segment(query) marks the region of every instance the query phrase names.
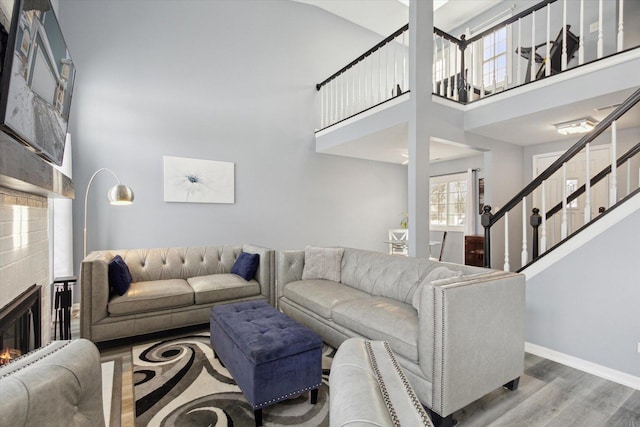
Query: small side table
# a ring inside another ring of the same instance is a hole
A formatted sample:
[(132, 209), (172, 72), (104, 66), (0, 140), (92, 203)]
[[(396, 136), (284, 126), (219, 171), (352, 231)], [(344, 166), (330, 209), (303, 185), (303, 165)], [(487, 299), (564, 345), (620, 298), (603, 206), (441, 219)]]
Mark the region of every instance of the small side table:
[[(70, 286), (75, 284), (78, 280), (77, 276), (67, 276), (55, 278), (53, 282), (54, 288), (54, 306), (56, 313), (56, 321), (60, 335), (60, 340), (67, 340), (71, 339), (71, 330), (70, 325), (72, 301), (72, 290)], [(54, 339), (57, 339), (57, 331), (54, 327)]]

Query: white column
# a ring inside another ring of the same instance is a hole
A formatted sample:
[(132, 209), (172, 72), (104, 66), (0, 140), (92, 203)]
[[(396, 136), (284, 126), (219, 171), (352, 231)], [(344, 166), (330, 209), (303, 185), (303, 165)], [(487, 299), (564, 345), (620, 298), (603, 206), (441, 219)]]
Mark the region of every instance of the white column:
[(616, 204), (617, 200), (617, 126), (616, 121), (613, 121), (611, 127), (612, 134), (611, 147), (611, 172), (610, 176), (609, 203), (609, 208)]
[(410, 0), (409, 19), (410, 23), (409, 30), (410, 47), (409, 52), (409, 74), (410, 100), (408, 146), (409, 161), (408, 166), (408, 199), (409, 227), (409, 256), (429, 258), (429, 143), (433, 120), (431, 96), (431, 85), (433, 69), (433, 45), (432, 41), (433, 23), (433, 3), (420, 0)]
[(623, 50), (624, 41), (623, 30), (623, 12), (624, 0), (619, 0), (619, 15), (618, 19), (617, 44), (617, 52), (619, 52)]
[(521, 266), (525, 266), (528, 261), (527, 238), (527, 210), (526, 195), (522, 200), (522, 243), (521, 262)]
[(585, 182), (585, 196), (584, 219), (585, 226), (591, 219), (591, 195), (590, 172), (590, 143), (587, 143), (585, 147), (586, 161), (585, 169), (586, 173)]
[(510, 271), (509, 254), (509, 220), (508, 222), (509, 216), (509, 212), (505, 212), (505, 244), (504, 242), (505, 250), (503, 271)]
[(561, 240), (565, 239), (568, 233), (567, 226), (567, 199), (566, 176), (566, 161), (562, 166), (562, 209), (561, 232)]
[(541, 232), (541, 236), (539, 250), (539, 255), (543, 254), (546, 250), (547, 237), (546, 222), (546, 208), (545, 185), (547, 181), (543, 180), (541, 185), (542, 189), (542, 198), (541, 207), (542, 215)]

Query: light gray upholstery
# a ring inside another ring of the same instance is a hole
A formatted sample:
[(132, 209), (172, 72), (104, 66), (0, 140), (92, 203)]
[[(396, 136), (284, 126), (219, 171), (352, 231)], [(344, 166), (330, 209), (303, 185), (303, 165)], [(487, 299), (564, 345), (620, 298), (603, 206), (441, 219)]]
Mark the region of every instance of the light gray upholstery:
[[(207, 323), (209, 319), (209, 310), (212, 305), (244, 300), (262, 299), (274, 305), (275, 257), (273, 249), (250, 245), (225, 245), (217, 246), (117, 250), (92, 252), (83, 260), (81, 268), (81, 302), (80, 331), (81, 337), (97, 342), (110, 340), (187, 326)], [(109, 294), (108, 265), (115, 255), (121, 255), (129, 268), (133, 281), (128, 291), (122, 296)], [(235, 261), (242, 251), (259, 255), (259, 266), (254, 280), (247, 281), (240, 277), (230, 273)]]
[(416, 396), (404, 372), (387, 343), (380, 341), (371, 341), (355, 338), (345, 340), (338, 350), (332, 362), (329, 381), (330, 385), (330, 427), (355, 426), (392, 426), (397, 425), (415, 427), (419, 426), (434, 427)]
[[(335, 346), (352, 337), (387, 341), (391, 346), (421, 402), (440, 416), (445, 417), (499, 387), (519, 377), (524, 368), (524, 344), (525, 280), (522, 274), (475, 267), (345, 248), (341, 268), (341, 282), (321, 281), (301, 281), (305, 252), (300, 250), (278, 252), (276, 285), (278, 305), (283, 312), (304, 324)], [(424, 280), (429, 273), (441, 266), (459, 272), (461, 276), (428, 282)], [(411, 304), (418, 289), (422, 291), (416, 299), (418, 310)]]
[(102, 396), (102, 377), (99, 351), (95, 345), (87, 340), (80, 339), (72, 341), (55, 341), (28, 354), (7, 365), (0, 367), (0, 425), (5, 426), (100, 427), (105, 425)]

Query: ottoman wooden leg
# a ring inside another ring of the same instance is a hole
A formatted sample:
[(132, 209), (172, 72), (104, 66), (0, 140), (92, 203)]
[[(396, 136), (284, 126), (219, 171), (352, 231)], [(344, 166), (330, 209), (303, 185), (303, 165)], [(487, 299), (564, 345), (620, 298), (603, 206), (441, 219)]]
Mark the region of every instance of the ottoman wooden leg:
[(262, 418), (262, 408), (254, 410), (255, 423), (256, 427), (258, 427), (262, 426), (263, 423)]
[(311, 404), (316, 404), (317, 402), (318, 393), (318, 389), (314, 389), (312, 390), (311, 391), (311, 396), (310, 400)]

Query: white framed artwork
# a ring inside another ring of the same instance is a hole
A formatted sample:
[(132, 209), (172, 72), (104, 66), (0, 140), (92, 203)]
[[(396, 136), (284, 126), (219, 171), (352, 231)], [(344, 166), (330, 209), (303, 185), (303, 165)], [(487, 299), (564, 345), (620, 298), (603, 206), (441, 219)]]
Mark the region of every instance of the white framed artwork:
[(164, 202), (210, 203), (222, 203), (231, 204), (235, 203), (235, 164), (231, 162), (226, 162), (176, 157), (164, 156)]

